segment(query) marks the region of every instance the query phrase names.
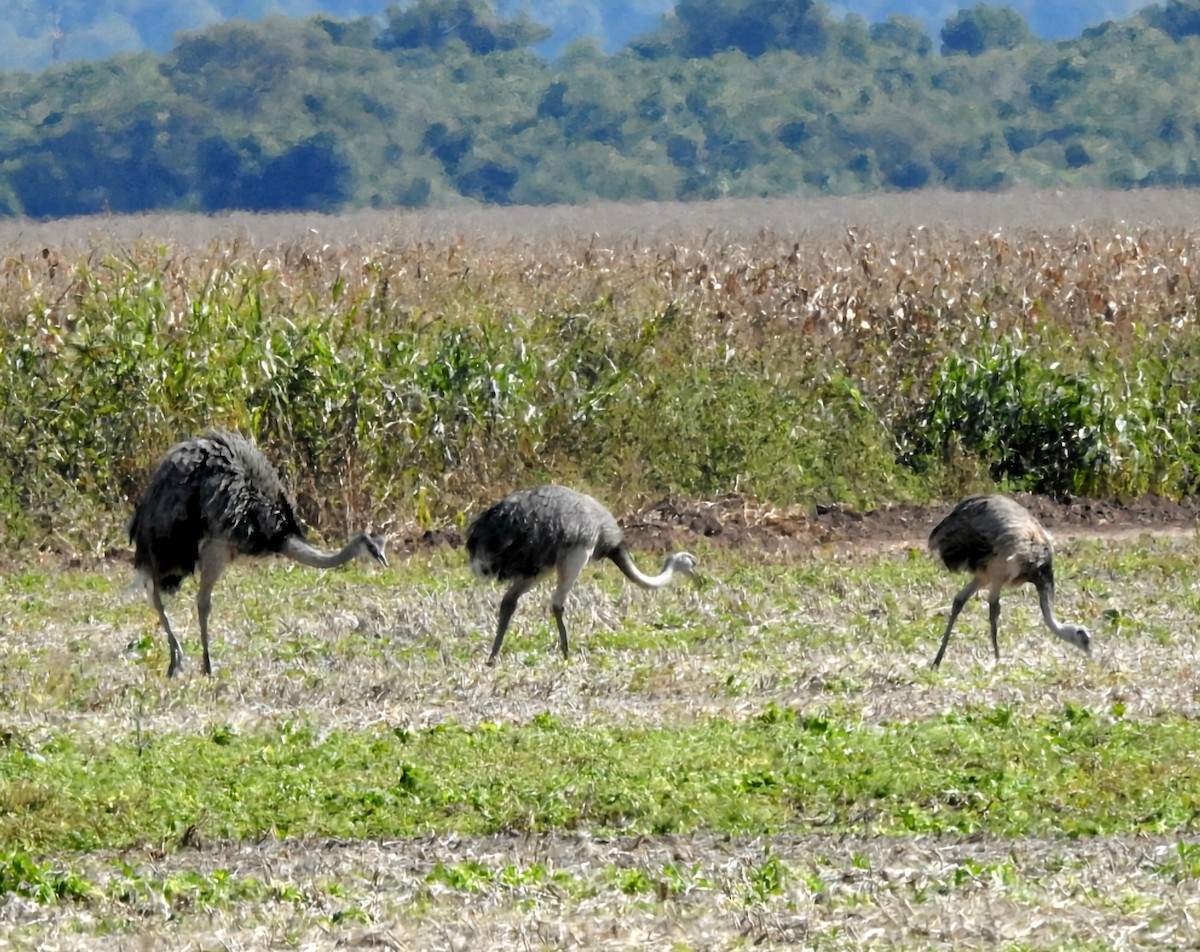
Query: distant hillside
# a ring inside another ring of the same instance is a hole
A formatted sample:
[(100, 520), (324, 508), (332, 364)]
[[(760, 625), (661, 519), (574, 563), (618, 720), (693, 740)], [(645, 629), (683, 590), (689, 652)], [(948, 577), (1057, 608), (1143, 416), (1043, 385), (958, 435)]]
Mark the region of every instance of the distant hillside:
[(529, 18), (499, 16), (485, 0), (423, 0), (378, 19), (321, 16), (228, 22), (184, 34), (168, 53), (117, 54), (104, 61), (66, 64), (34, 74), (0, 73), (0, 214), (48, 218), (112, 211), (338, 211), (354, 208), (538, 205), (848, 194), (942, 188), (957, 191), (1086, 186), (1109, 188), (1200, 185), (1200, 0), (1173, 0), (1053, 43), (1039, 39), (1013, 8), (977, 6), (951, 16), (935, 41), (917, 20), (897, 15), (875, 24), (809, 0), (686, 0), (617, 53), (607, 54), (593, 42), (575, 42), (553, 61), (536, 52), (550, 31)]
[[(178, 31), (196, 30), (234, 19), (257, 21), (272, 15), (302, 18), (321, 13), (340, 18), (383, 17), (392, 0), (175, 0), (169, 4), (155, 0), (8, 0), (0, 27), (0, 69), (32, 71), (60, 62), (104, 59), (118, 52), (168, 52)], [(555, 57), (572, 40), (586, 35), (595, 38), (607, 53), (618, 51), (635, 36), (654, 29), (662, 16), (675, 8), (672, 0), (496, 0), (494, 6), (500, 17), (511, 18), (524, 11), (536, 22), (551, 28), (551, 37), (534, 47), (542, 56)], [(1108, 19), (1123, 19), (1147, 4), (1142, 0), (1100, 0), (1096, 2), (1013, 0), (1007, 4), (1026, 20), (1035, 34), (1044, 39), (1076, 38), (1087, 27)], [(916, 18), (934, 38), (948, 17), (975, 4), (966, 0), (848, 0), (830, 5), (834, 15), (858, 14), (871, 23), (881, 23), (894, 13)]]

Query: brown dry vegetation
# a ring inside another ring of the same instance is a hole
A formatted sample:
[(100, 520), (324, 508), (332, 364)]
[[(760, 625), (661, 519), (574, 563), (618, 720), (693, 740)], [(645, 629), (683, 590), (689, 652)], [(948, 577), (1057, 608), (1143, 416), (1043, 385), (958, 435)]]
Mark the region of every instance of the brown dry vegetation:
[[(252, 429), (286, 467), (310, 521), (340, 532), (366, 512), (379, 524), (428, 528), (481, 505), (498, 492), (551, 475), (586, 485), (618, 506), (635, 509), (672, 491), (694, 497), (737, 487), (774, 506), (946, 498), (989, 483), (988, 460), (947, 443), (944, 459), (918, 478), (897, 463), (898, 428), (927, 395), (929, 378), (946, 357), (998, 339), (1030, 347), (1040, 365), (1086, 375), (1107, 359), (1106, 372), (1146, 341), (1169, 354), (1172, 336), (1193, 333), (1200, 277), (1191, 222), (1200, 203), (1196, 193), (1084, 193), (969, 196), (940, 194), (861, 199), (440, 212), (321, 217), (136, 218), (7, 224), (0, 287), (0, 321), (23, 334), (50, 371), (84, 338), (90, 356), (105, 339), (104, 315), (149, 309), (158, 335), (196, 368), (225, 354), (187, 336), (204, 314), (254, 307), (284, 341), (300, 321), (371, 334), (433, 334), (465, 327), (464, 347), (493, 349), (471, 373), (491, 374), (513, 360), (504, 349), (521, 336), (537, 358), (516, 404), (489, 419), (485, 379), (473, 393), (451, 394), (447, 410), (412, 416), (398, 368), (387, 369), (396, 395), (348, 420), (318, 396), (306, 430), (286, 405), (249, 408), (216, 372), (179, 396), (191, 405), (155, 406), (155, 377), (100, 397), (69, 442), (37, 441), (72, 485), (55, 486), (29, 453), (13, 477), (23, 507), (55, 531), (25, 533), (54, 548), (83, 549), (68, 524), (83, 522), (80, 507), (108, 508), (108, 539), (158, 453), (182, 431), (217, 422)], [(1168, 434), (1158, 455), (1132, 427), (1104, 433), (1104, 466), (1072, 462), (1068, 480), (1098, 493), (1190, 492), (1195, 456), (1184, 420), (1148, 421), (1161, 408), (1133, 408), (1125, 416)], [(654, 431), (654, 416), (675, 409), (699, 431), (709, 433), (724, 455), (684, 459)], [(278, 353), (246, 357), (239, 371), (244, 391), (277, 401)], [(691, 366), (712, 375), (730, 367), (740, 376), (684, 410), (676, 378)], [(1105, 382), (1112, 417), (1144, 386), (1140, 368)], [(585, 375), (615, 368), (618, 391), (591, 393)], [(761, 388), (747, 406), (733, 406), (740, 379)], [(72, 465), (79, 439), (94, 439), (84, 450), (101, 468)], [(570, 347), (579, 367), (555, 364), (554, 347)], [(778, 418), (774, 431), (744, 432), (765, 414)], [(75, 512), (54, 513), (81, 493)], [(630, 370), (640, 390), (621, 382)], [(153, 374), (180, 375), (175, 365)]]
[(1101, 320), (1126, 333), (1139, 321), (1190, 319), (1200, 282), (1192, 225), (1200, 216), (1200, 192), (1153, 191), (1116, 193), (1093, 191), (995, 195), (923, 194), (871, 198), (716, 202), (697, 205), (606, 205), (580, 208), (474, 209), (451, 212), (360, 213), (348, 216), (140, 216), (4, 224), (0, 232), (6, 250), (4, 313), (10, 318), (35, 305), (51, 307), (50, 317), (68, 318), (80, 274), (108, 253), (159, 266), (172, 312), (183, 319), (204, 279), (240, 258), (273, 276), (266, 290), (281, 310), (302, 314), (327, 306), (335, 296), (358, 302), (388, 297), (392, 309), (428, 315), (453, 314), (469, 303), (485, 301), (498, 309), (524, 311), (613, 294), (623, 309), (682, 299), (690, 312), (751, 343), (789, 341), (801, 330), (809, 346), (865, 337), (928, 338), (928, 320), (986, 313), (1002, 321), (1052, 321), (1090, 329)]

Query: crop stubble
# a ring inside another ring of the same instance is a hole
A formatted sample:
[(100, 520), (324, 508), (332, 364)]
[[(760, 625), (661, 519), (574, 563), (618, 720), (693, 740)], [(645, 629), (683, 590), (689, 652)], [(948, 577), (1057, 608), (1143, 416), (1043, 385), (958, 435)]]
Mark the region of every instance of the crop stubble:
[[(253, 730), (301, 716), (324, 729), (426, 728), (449, 722), (524, 724), (544, 712), (572, 724), (692, 725), (713, 717), (744, 721), (771, 707), (877, 725), (1006, 708), (1045, 715), (1070, 705), (1142, 719), (1200, 713), (1195, 634), (1186, 618), (1172, 614), (1188, 599), (1189, 578), (1126, 579), (1102, 551), (1145, 553), (1150, 565), (1192, 566), (1190, 534), (1072, 542), (1063, 547), (1063, 615), (1092, 621), (1105, 605), (1121, 604), (1130, 625), (1097, 633), (1095, 661), (1086, 664), (1040, 631), (1031, 599), (1007, 599), (1001, 665), (990, 667), (983, 604), (975, 604), (940, 677), (924, 674), (953, 581), (922, 566), (903, 548), (875, 554), (872, 545), (770, 557), (711, 556), (733, 579), (651, 596), (624, 588), (600, 568), (591, 570), (570, 603), (581, 634), (579, 658), (567, 665), (556, 659), (542, 599), (533, 598), (519, 617), (513, 653), (494, 673), (482, 664), (494, 606), (453, 555), (416, 556), (400, 584), (365, 574), (306, 577), (278, 566), (234, 567), (218, 641), (220, 677), (165, 684), (156, 659), (122, 647), (139, 630), (160, 641), (151, 611), (119, 601), (126, 567), (112, 563), (89, 569), (100, 590), (72, 592), (53, 623), (26, 624), (27, 595), (4, 589), (6, 728), (24, 744), (64, 728), (76, 736)], [(206, 841), (202, 828), (190, 845), (133, 847), (118, 856), (161, 890), (174, 876), (226, 874), (296, 890), (305, 900), (259, 898), (201, 909), (176, 895), (169, 903), (151, 888), (123, 899), (46, 907), (12, 895), (0, 911), (18, 947), (111, 948), (113, 918), (136, 917), (119, 928), (121, 947), (321, 948), (338, 944), (408, 948), (594, 947), (599, 948), (863, 947), (1182, 947), (1198, 940), (1193, 914), (1200, 897), (1192, 835), (1056, 837), (867, 837), (842, 833), (742, 838), (707, 836), (597, 836), (588, 832), (356, 842), (320, 840)], [(610, 640), (630, 625), (650, 631), (666, 610), (708, 634), (696, 642), (626, 647)], [(69, 859), (101, 888), (122, 872), (101, 852)], [(174, 602), (188, 650), (195, 648), (190, 600)], [(772, 578), (797, 571), (815, 573), (809, 591), (788, 576), (788, 592), (773, 586)], [(1083, 592), (1088, 560), (1113, 589)], [(885, 588), (886, 578), (915, 564), (918, 579)], [(287, 619), (261, 621), (271, 603), (290, 605)], [(22, 670), (6, 662), (22, 653), (39, 659)], [(826, 643), (807, 644), (800, 631), (823, 631)], [(108, 621), (90, 623), (81, 599)]]

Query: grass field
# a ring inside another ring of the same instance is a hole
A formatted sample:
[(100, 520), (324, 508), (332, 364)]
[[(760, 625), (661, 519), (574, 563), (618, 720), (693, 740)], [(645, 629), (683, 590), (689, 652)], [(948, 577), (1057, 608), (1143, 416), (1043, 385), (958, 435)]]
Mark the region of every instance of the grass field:
[[(1200, 478), (1200, 267), (1194, 251), (1200, 191), (971, 196), (926, 193), (859, 200), (388, 214), (3, 222), (0, 233), (0, 762), (0, 949), (1087, 949), (1200, 947), (1200, 689), (1195, 528), (1065, 538), (1058, 551), (1059, 617), (1092, 629), (1091, 659), (1048, 635), (1031, 591), (1005, 598), (999, 663), (993, 662), (982, 601), (964, 611), (940, 672), (928, 670), (957, 586), (920, 548), (934, 510), (982, 487), (1105, 500), (1073, 526), (1096, 529), (1137, 498), (1136, 528), (1171, 504), (1191, 514)], [(132, 595), (123, 524), (154, 463), (174, 440), (211, 424), (242, 429), (277, 465), (316, 541), (331, 542), (363, 527), (392, 534), (393, 565), (318, 573), (275, 562), (234, 566), (214, 592), (214, 678), (199, 677), (193, 581), (170, 606), (190, 666), (168, 683), (165, 641), (152, 608)], [(461, 553), (403, 540), (452, 537), (499, 492), (552, 477), (592, 491), (627, 517), (661, 501), (701, 508), (630, 531), (650, 549), (678, 536), (700, 557), (704, 585), (633, 591), (610, 565), (588, 569), (567, 608), (574, 656), (559, 658), (546, 585), (522, 601), (497, 668), (485, 666), (500, 593), (474, 584)], [(907, 503), (886, 539), (831, 531), (832, 521), (887, 503)]]
[(475, 585), (459, 552), (417, 556), (388, 568), (316, 573), (273, 562), (235, 566), (216, 594), (213, 680), (199, 677), (192, 585), (170, 605), (191, 664), (182, 680), (165, 681), (166, 648), (151, 608), (124, 595), (126, 564), (65, 568), (56, 560), (18, 562), (0, 583), (0, 830), (0, 945), (19, 948), (863, 948), (1176, 948), (1200, 943), (1200, 807), (1195, 538), (1179, 536), (1077, 540), (1060, 547), (1060, 616), (1092, 626), (1094, 655), (1089, 661), (1041, 629), (1032, 591), (1006, 598), (999, 665), (992, 662), (982, 601), (965, 611), (940, 673), (928, 669), (956, 583), (917, 550), (839, 552), (778, 561), (755, 553), (700, 551), (706, 584), (651, 593), (632, 590), (610, 566), (589, 568), (567, 609), (577, 651), (569, 663), (557, 658), (546, 587), (521, 604), (498, 668), (484, 666), (499, 592)]

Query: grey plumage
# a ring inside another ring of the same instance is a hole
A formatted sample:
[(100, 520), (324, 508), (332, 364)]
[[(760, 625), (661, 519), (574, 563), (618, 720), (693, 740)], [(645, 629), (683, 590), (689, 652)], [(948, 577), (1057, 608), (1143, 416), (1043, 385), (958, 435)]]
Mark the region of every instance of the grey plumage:
[(563, 616), (566, 598), (587, 561), (610, 558), (627, 577), (643, 588), (657, 588), (668, 583), (676, 573), (695, 579), (696, 558), (687, 552), (668, 555), (659, 576), (646, 576), (635, 567), (621, 529), (609, 511), (591, 496), (553, 484), (513, 493), (489, 507), (475, 520), (468, 531), (467, 548), (473, 572), (480, 578), (494, 578), (511, 584), (501, 600), (497, 630), (488, 663), (496, 663), (506, 631), (520, 597), (552, 569), (557, 571), (557, 585), (552, 601), (562, 655), (568, 657), (568, 638)]
[(1014, 500), (1001, 495), (983, 494), (964, 498), (933, 530), (929, 538), (930, 548), (952, 572), (969, 572), (972, 577), (954, 598), (949, 619), (932, 667), (936, 669), (943, 658), (955, 621), (968, 599), (981, 588), (987, 588), (991, 636), (995, 657), (999, 660), (998, 625), (1002, 589), (1028, 583), (1035, 585), (1045, 625), (1060, 639), (1090, 654), (1089, 632), (1081, 626), (1059, 623), (1053, 613), (1054, 582), (1052, 538), (1031, 513)]
[(144, 585), (166, 633), (170, 650), (169, 677), (177, 674), (184, 657), (164, 610), (161, 594), (176, 592), (184, 579), (199, 569), (197, 604), (205, 675), (211, 675), (208, 634), (212, 589), (234, 556), (261, 556), (275, 552), (312, 567), (334, 567), (366, 554), (387, 566), (382, 542), (362, 532), (338, 553), (325, 552), (307, 543), (292, 504), (274, 468), (251, 443), (237, 433), (211, 431), (202, 436), (184, 440), (169, 449), (135, 508), (127, 529), (135, 549), (134, 562), (136, 581)]

